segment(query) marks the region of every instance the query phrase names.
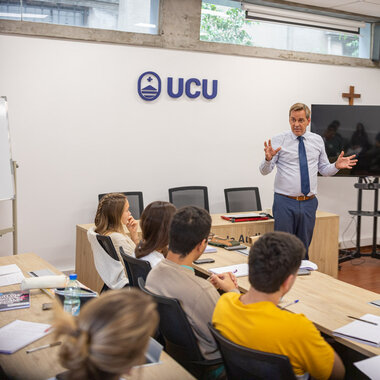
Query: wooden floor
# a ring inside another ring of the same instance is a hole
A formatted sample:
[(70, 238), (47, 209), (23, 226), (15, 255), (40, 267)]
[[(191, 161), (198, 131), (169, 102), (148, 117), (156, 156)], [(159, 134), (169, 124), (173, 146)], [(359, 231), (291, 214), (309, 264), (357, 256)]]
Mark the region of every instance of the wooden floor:
[(341, 268), (338, 273), (338, 279), (351, 284), (376, 292), (380, 294), (380, 260), (375, 258), (367, 257), (361, 257), (340, 264)]

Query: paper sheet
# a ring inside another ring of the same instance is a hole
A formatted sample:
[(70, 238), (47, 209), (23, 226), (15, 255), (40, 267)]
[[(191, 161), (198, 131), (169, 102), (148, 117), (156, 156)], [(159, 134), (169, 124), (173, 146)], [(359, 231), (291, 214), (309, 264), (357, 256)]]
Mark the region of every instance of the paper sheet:
[(376, 323), (378, 325), (374, 325), (361, 321), (355, 321), (333, 331), (334, 335), (361, 342), (362, 343), (380, 347), (380, 317), (372, 314), (366, 314), (358, 318)]
[(0, 328), (0, 353), (9, 354), (15, 352), (29, 344), (43, 337), (49, 333), (44, 331), (51, 326), (49, 324), (45, 324), (25, 321), (20, 320), (16, 320)]
[(19, 267), (15, 264), (11, 264), (11, 265), (0, 266), (0, 286), (4, 286), (16, 284), (21, 283), (21, 282), (24, 278), (24, 276), (21, 271)]
[(307, 269), (312, 271), (314, 270), (318, 270), (318, 268), (317, 264), (313, 263), (312, 261), (306, 260), (302, 260), (301, 264), (300, 269)]
[(215, 268), (210, 268), (209, 271), (210, 272), (217, 274), (225, 273), (227, 272), (231, 272), (237, 277), (248, 276), (248, 264), (244, 263), (245, 264), (239, 264)]
[(215, 253), (217, 252), (217, 248), (209, 245), (208, 244), (204, 252), (205, 253)]
[(374, 380), (380, 380), (380, 356), (377, 356), (367, 359), (354, 363), (354, 365), (371, 379)]

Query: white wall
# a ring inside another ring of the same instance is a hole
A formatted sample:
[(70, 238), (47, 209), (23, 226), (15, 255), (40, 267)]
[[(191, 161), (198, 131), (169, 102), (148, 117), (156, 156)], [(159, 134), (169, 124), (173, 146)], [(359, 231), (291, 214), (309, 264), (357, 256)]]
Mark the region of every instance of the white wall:
[[(288, 107), (295, 102), (345, 104), (341, 96), (352, 84), (362, 96), (355, 104), (380, 104), (380, 70), (322, 65), (168, 50), (1, 35), (0, 40), (0, 94), (8, 97), (13, 156), (20, 166), (18, 173), (19, 213), (19, 252), (34, 252), (61, 269), (75, 267), (75, 224), (93, 222), (98, 193), (112, 191), (143, 190), (146, 205), (156, 199), (167, 200), (167, 188), (175, 186), (199, 184), (209, 186), (211, 212), (224, 212), (223, 187), (260, 185), (263, 208), (271, 208), (274, 173), (266, 177), (259, 175), (258, 166), (263, 156), (263, 140), (288, 128)], [(145, 102), (138, 97), (136, 89), (138, 76), (149, 69), (161, 74), (161, 78), (172, 77), (219, 79), (219, 94), (213, 101), (168, 98), (164, 92), (155, 102)], [(356, 208), (356, 192), (353, 187), (355, 180), (346, 178), (319, 178), (319, 208), (341, 215), (341, 233), (350, 221), (347, 210)], [(1, 202), (0, 207), (0, 228), (10, 222), (10, 202)], [(9, 234), (0, 239), (0, 255), (8, 255), (13, 251)], [(370, 238), (372, 234), (371, 222), (365, 219), (362, 236)], [(372, 208), (372, 195), (366, 194), (365, 207)], [(354, 232), (353, 225), (343, 238), (348, 241)]]

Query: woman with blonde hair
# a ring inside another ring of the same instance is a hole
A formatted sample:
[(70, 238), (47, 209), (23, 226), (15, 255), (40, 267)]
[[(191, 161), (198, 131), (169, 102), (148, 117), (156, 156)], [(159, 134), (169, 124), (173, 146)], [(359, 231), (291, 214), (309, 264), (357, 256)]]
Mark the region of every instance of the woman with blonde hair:
[(142, 234), (142, 239), (138, 244), (135, 250), (135, 254), (136, 258), (148, 261), (151, 265), (152, 268), (159, 263), (166, 255), (168, 250), (169, 234), (169, 229), (172, 218), (176, 211), (176, 207), (172, 204), (168, 202), (156, 201), (149, 204), (144, 210), (140, 219), (140, 223)]
[(55, 336), (64, 340), (59, 352), (59, 358), (61, 365), (69, 370), (59, 377), (67, 380), (80, 380), (84, 379), (101, 380), (118, 380), (122, 374), (128, 374), (134, 366), (145, 363), (144, 355), (148, 345), (149, 337), (155, 332), (158, 322), (158, 315), (155, 304), (149, 296), (136, 289), (123, 289), (106, 292), (97, 299), (90, 301), (84, 305), (78, 317), (74, 317), (67, 313), (60, 312), (53, 327)]

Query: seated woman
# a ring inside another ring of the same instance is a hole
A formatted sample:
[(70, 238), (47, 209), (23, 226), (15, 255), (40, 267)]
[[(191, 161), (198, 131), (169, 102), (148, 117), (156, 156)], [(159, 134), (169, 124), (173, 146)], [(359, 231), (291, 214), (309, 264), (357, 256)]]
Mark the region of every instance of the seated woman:
[(156, 201), (149, 204), (144, 210), (140, 219), (140, 225), (142, 233), (142, 239), (137, 246), (135, 250), (135, 256), (136, 258), (148, 261), (151, 265), (152, 268), (161, 261), (165, 257), (166, 257), (169, 239), (169, 228), (172, 217), (176, 211), (176, 207), (172, 204), (168, 202)]
[[(120, 245), (126, 254), (133, 255), (136, 245), (139, 241), (137, 230), (138, 228), (138, 222), (134, 219), (129, 210), (129, 203), (125, 195), (118, 193), (110, 193), (102, 197), (99, 203), (95, 219), (95, 232), (102, 235), (109, 235), (119, 256), (120, 254)], [(131, 238), (126, 233), (126, 228), (130, 232)]]
[(129, 374), (133, 366), (145, 363), (144, 354), (147, 348), (149, 338), (156, 329), (158, 322), (158, 314), (156, 310), (156, 306), (150, 297), (136, 289), (122, 289), (108, 292), (84, 305), (78, 317), (74, 317), (67, 313), (61, 311), (53, 326), (55, 337), (61, 337), (63, 343), (59, 352), (59, 360), (62, 366), (70, 370), (57, 377), (67, 380), (91, 379), (96, 380), (118, 380), (122, 374)]
[[(125, 195), (118, 193), (111, 193), (104, 196), (99, 203), (95, 219), (95, 227), (90, 228), (87, 233), (88, 239), (92, 248), (95, 266), (100, 276), (109, 289), (119, 289), (128, 284), (128, 278), (124, 264), (120, 254), (120, 247), (123, 247), (125, 254), (134, 255), (135, 243), (139, 241), (137, 232), (138, 222), (132, 216), (129, 211), (129, 203)], [(106, 254), (97, 241), (96, 234), (105, 235), (110, 236), (120, 261), (116, 261)], [(130, 232), (131, 238), (126, 234), (127, 229)]]

